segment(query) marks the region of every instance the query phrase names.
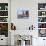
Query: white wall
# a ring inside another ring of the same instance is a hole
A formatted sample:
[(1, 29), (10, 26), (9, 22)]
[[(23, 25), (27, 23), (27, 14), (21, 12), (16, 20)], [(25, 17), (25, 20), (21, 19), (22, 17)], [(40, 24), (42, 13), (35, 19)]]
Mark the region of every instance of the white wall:
[[(37, 31), (38, 33), (37, 28), (37, 13), (38, 5), (37, 0), (32, 1), (34, 0), (11, 0), (11, 22), (12, 22), (16, 25), (17, 31), (16, 29), (17, 34), (19, 31), (19, 34), (21, 29), (21, 32), (25, 32), (25, 35), (27, 33), (27, 30), (29, 27), (30, 26), (33, 24), (35, 27), (35, 29), (33, 35), (38, 36), (37, 33), (38, 35)], [(29, 16), (29, 19), (17, 19), (17, 9), (20, 8), (25, 8), (29, 9), (29, 14), (30, 12)], [(37, 44), (37, 41), (36, 43), (34, 42), (33, 44)], [(35, 41), (35, 39), (32, 40)], [(29, 34), (30, 34), (30, 33), (29, 32)], [(26, 31), (25, 31), (25, 30), (26, 30)]]
[[(34, 33), (33, 33), (34, 38), (33, 38), (33, 46), (41, 46), (40, 44), (42, 43), (43, 44), (43, 40), (41, 40), (42, 38), (38, 38), (38, 30), (37, 27), (38, 27), (38, 18), (37, 18), (38, 17), (38, 3), (46, 3), (46, 0), (11, 0), (11, 22), (14, 23), (14, 25), (16, 25), (16, 29), (18, 29), (16, 31), (18, 30), (18, 32), (21, 32), (19, 30), (23, 30), (23, 33), (25, 31), (26, 34), (26, 31), (25, 30), (27, 30), (29, 26), (33, 24), (35, 26), (35, 30), (33, 31)], [(29, 13), (30, 15), (29, 15), (29, 19), (17, 19), (17, 10), (18, 8), (26, 8), (29, 9)], [(29, 30), (28, 31), (29, 31)], [(38, 44), (39, 43), (39, 44)], [(43, 46), (43, 45), (42, 46)]]
[[(16, 29), (19, 30), (27, 30), (29, 27), (30, 26), (34, 23), (35, 23), (36, 22), (37, 24), (37, 15), (36, 17), (37, 13), (37, 2), (36, 2), (29, 0), (25, 1), (27, 0), (14, 0), (16, 1), (12, 0), (11, 3), (11, 12), (12, 18), (11, 16), (12, 23), (13, 21), (16, 26)], [(29, 9), (29, 19), (18, 19), (17, 16), (17, 11), (20, 7), (21, 8)], [(35, 22), (33, 21), (36, 20)], [(35, 18), (36, 18), (36, 19), (35, 20)], [(36, 24), (34, 24), (34, 25), (35, 25)]]
[[(37, 22), (38, 24), (38, 17), (37, 19), (38, 13), (38, 3), (42, 2), (45, 3), (46, 1), (46, 0), (11, 0), (11, 22), (12, 22), (16, 25), (16, 29), (19, 30), (27, 30), (29, 27), (30, 26), (33, 24), (35, 27), (36, 30), (38, 26)], [(29, 19), (18, 19), (17, 16), (17, 9), (19, 9), (20, 8), (24, 8), (29, 9)]]

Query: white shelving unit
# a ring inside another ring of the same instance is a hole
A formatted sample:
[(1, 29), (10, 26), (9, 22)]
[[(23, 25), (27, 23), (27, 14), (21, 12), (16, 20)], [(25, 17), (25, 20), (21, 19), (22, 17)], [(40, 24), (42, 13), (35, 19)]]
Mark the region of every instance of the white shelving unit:
[(8, 19), (9, 19), (8, 16), (8, 3), (2, 3), (4, 2), (0, 3), (0, 37), (1, 35), (0, 40), (0, 45), (8, 45), (8, 22), (9, 24)]
[[(45, 31), (46, 34), (46, 3), (39, 3), (38, 6), (38, 30), (40, 35), (40, 31)], [(45, 34), (41, 34), (40, 38), (41, 37), (46, 37), (46, 35)], [(43, 9), (40, 9), (41, 8)], [(45, 36), (42, 36), (43, 35)]]
[[(8, 38), (8, 23), (9, 23), (8, 20), (9, 19), (8, 16), (8, 3), (0, 3), (0, 29), (1, 27), (0, 31), (1, 29), (0, 35), (7, 35)], [(4, 31), (4, 30), (7, 31), (7, 33), (5, 32), (6, 33), (3, 32), (5, 34), (2, 34), (2, 31)], [(4, 28), (5, 29), (3, 29), (3, 28)]]

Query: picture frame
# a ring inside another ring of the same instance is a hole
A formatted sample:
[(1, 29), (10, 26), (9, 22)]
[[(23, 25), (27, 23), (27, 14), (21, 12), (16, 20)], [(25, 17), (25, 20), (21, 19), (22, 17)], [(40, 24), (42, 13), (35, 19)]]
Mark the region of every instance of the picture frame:
[(29, 18), (29, 10), (27, 9), (22, 8), (21, 10), (21, 8), (17, 10), (17, 18), (20, 19), (25, 19)]

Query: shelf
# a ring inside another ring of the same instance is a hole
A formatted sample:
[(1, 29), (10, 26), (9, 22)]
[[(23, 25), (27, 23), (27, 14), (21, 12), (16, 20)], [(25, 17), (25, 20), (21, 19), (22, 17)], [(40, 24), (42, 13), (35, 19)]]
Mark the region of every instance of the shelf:
[(40, 29), (46, 29), (46, 28), (37, 28)]
[(41, 38), (45, 39), (46, 37), (38, 37)]
[(46, 15), (42, 16), (37, 16), (40, 17), (46, 17)]
[(7, 16), (0, 16), (1, 17), (9, 17)]
[(46, 10), (37, 10), (40, 11), (46, 11)]
[(46, 22), (37, 22), (40, 23), (46, 23)]
[(7, 22), (0, 22), (1, 23), (9, 23)]
[(7, 10), (0, 10), (1, 11), (9, 11)]

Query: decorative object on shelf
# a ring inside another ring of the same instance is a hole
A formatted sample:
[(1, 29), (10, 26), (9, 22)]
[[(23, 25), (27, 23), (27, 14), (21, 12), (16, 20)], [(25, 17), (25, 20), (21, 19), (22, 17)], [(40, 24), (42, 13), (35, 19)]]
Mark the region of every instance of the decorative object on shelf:
[(11, 24), (11, 30), (16, 30), (16, 26), (12, 23)]
[(29, 25), (29, 30), (34, 30), (35, 27), (32, 25), (30, 27)]
[(38, 3), (38, 10), (46, 10), (46, 3)]
[(43, 23), (38, 23), (38, 28), (46, 28), (46, 23), (41, 24)]
[(0, 9), (1, 11), (1, 7), (0, 5)]
[(42, 22), (44, 20), (40, 17), (38, 17), (38, 22)]
[(8, 17), (0, 17), (0, 22), (9, 22), (7, 21)]
[(46, 11), (42, 11), (42, 16), (46, 16)]
[(46, 11), (38, 11), (38, 16), (46, 16)]
[(8, 23), (0, 23), (0, 35), (5, 35), (5, 37), (8, 37)]
[(8, 11), (0, 11), (0, 16), (8, 16)]
[(0, 3), (0, 10), (8, 10), (8, 3)]
[(3, 30), (8, 30), (8, 23), (0, 23), (0, 29)]
[(27, 9), (20, 9), (22, 10), (18, 9), (17, 12), (17, 17), (20, 19), (24, 19), (29, 17), (29, 10)]
[(46, 17), (38, 17), (38, 22), (46, 22)]
[(46, 29), (39, 29), (39, 37), (46, 37)]
[(45, 12), (42, 12), (42, 15), (45, 15)]
[(8, 10), (8, 6), (5, 6), (5, 10)]
[(44, 8), (40, 8), (40, 10), (44, 10)]

